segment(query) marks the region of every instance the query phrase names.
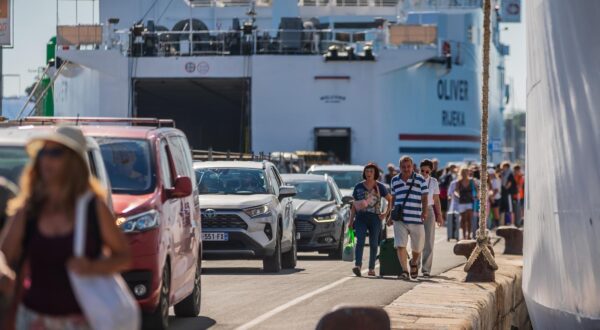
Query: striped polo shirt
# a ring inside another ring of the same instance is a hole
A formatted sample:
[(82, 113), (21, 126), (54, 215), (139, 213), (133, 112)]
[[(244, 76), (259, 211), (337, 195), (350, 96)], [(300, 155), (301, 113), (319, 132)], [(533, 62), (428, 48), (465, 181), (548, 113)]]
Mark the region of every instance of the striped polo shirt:
[(400, 174), (392, 178), (391, 183), (391, 190), (395, 198), (395, 206), (402, 205), (413, 180), (415, 181), (407, 200), (403, 210), (403, 219), (405, 223), (422, 224), (421, 218), (422, 208), (422, 197), (424, 194), (428, 194), (428, 189), (426, 181), (420, 174), (413, 173), (413, 176), (406, 181), (403, 181)]

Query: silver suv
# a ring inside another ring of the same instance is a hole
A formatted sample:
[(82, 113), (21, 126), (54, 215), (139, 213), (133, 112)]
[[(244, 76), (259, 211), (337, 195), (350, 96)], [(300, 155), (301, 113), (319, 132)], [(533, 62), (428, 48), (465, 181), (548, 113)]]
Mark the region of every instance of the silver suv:
[(194, 166), (199, 193), (200, 205), (202, 212), (202, 235), (204, 256), (231, 259), (262, 259), (265, 272), (278, 272), (283, 268), (295, 268), (297, 260), (297, 247), (292, 198), (297, 192), (293, 186), (285, 186), (277, 168), (270, 162), (253, 162), (227, 161), (225, 162), (196, 162)]

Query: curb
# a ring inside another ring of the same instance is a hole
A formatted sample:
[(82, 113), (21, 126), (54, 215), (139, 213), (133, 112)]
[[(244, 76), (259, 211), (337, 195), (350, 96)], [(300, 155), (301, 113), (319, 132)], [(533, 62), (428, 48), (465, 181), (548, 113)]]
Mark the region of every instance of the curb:
[[(390, 317), (392, 329), (532, 329), (528, 316), (521, 288), (522, 278), (522, 256), (508, 255), (503, 255), (496, 251), (496, 258), (499, 268), (495, 275), (496, 283), (465, 283), (466, 274), (463, 270), (464, 264), (425, 281), (415, 287), (384, 308)], [(496, 250), (501, 246), (495, 246)]]

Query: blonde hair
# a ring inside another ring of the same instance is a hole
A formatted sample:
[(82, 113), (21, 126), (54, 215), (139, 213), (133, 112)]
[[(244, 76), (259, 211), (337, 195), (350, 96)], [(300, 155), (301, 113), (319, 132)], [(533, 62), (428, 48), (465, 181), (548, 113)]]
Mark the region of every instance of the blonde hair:
[[(106, 193), (97, 179), (90, 175), (90, 171), (88, 166), (84, 160), (72, 150), (65, 147), (66, 151), (64, 157), (65, 159), (64, 166), (60, 175), (62, 191), (58, 199), (60, 202), (60, 207), (69, 214), (73, 214), (75, 202), (78, 196), (89, 190), (93, 192), (98, 198), (105, 199)], [(24, 169), (20, 181), (20, 191), (18, 195), (10, 201), (7, 210), (7, 214), (12, 216), (19, 210), (24, 210), (27, 217), (37, 217), (42, 208), (48, 199), (48, 193), (44, 183), (41, 178), (39, 157), (36, 154), (30, 161)]]
[(461, 165), (458, 175), (457, 180), (460, 181), (464, 178), (462, 173), (465, 171), (467, 171), (467, 179), (468, 177), (468, 173), (469, 169), (468, 166), (464, 165), (462, 167)]

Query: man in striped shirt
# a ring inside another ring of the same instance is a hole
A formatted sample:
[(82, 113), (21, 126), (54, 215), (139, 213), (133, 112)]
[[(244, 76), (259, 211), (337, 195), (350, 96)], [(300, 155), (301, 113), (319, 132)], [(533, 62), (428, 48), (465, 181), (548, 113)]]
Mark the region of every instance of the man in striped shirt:
[[(410, 277), (417, 278), (419, 267), (418, 262), (425, 243), (425, 231), (423, 223), (427, 217), (428, 207), (428, 189), (426, 181), (420, 174), (415, 173), (413, 159), (407, 155), (400, 158), (400, 165), (401, 173), (393, 178), (391, 182), (391, 189), (394, 202), (395, 208), (401, 207), (402, 219), (399, 221), (393, 221), (394, 229), (394, 245), (397, 249), (399, 259), (404, 270), (409, 269), (407, 266), (408, 260), (407, 248), (409, 236), (411, 241), (412, 261), (408, 264), (410, 267)], [(400, 277), (408, 280), (408, 274), (405, 270)], [(388, 225), (392, 224), (392, 220), (388, 220)]]

